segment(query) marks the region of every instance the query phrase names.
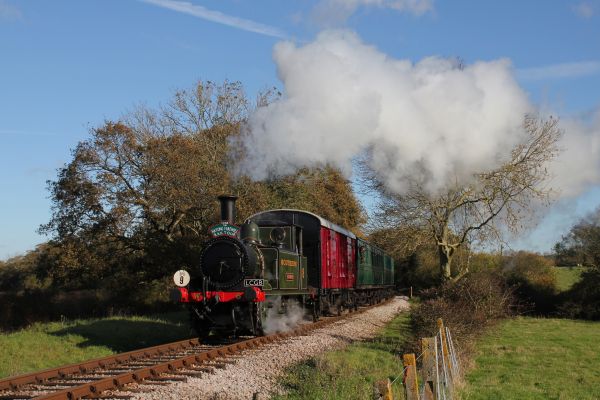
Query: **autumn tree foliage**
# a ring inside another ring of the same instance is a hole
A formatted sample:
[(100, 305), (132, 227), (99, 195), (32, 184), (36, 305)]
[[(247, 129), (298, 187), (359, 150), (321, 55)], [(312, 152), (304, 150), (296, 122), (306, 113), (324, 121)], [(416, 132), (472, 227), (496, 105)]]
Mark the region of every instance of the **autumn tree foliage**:
[(229, 192), (238, 195), (238, 221), (267, 208), (301, 208), (318, 213), (340, 225), (353, 228), (364, 222), (363, 211), (353, 194), (350, 184), (338, 170), (327, 166), (300, 170), (292, 175), (280, 176), (275, 173), (265, 181), (256, 182), (251, 177), (251, 171), (233, 172), (241, 170), (236, 166), (243, 154), (234, 146), (250, 110), (269, 103), (275, 94), (271, 92), (262, 93), (252, 105), (239, 82), (198, 82), (194, 89), (177, 92), (171, 102), (157, 110), (140, 108), (117, 121), (109, 121), (92, 130), (89, 138), (81, 142), (73, 149), (71, 161), (58, 171), (57, 179), (48, 183), (53, 206), (51, 220), (41, 227), (41, 232), (52, 235), (53, 261), (46, 272), (63, 285), (80, 276), (89, 282), (116, 279), (133, 284), (161, 278), (184, 266), (194, 266), (202, 243), (207, 237), (208, 228), (218, 220), (218, 195)]

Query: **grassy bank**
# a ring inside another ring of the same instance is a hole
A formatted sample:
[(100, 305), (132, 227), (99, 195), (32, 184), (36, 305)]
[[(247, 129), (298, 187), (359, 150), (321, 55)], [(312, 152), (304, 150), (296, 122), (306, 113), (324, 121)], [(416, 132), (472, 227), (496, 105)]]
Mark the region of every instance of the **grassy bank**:
[(26, 329), (6, 334), (0, 334), (0, 378), (18, 374), (86, 360), (107, 355), (155, 345), (191, 337), (186, 312), (164, 314), (154, 317), (117, 317), (68, 321), (48, 323), (37, 323)]
[[(401, 357), (402, 351), (411, 336), (410, 329), (410, 318), (408, 313), (403, 313), (390, 322), (381, 332), (379, 336), (371, 341), (352, 344), (342, 351), (328, 352), (313, 359), (289, 369), (281, 382), (289, 394), (282, 397), (275, 397), (279, 400), (319, 399), (336, 400), (362, 400), (372, 398), (373, 382), (388, 378), (393, 380), (401, 373), (402, 367)], [(393, 387), (397, 399), (403, 398), (401, 394), (401, 376), (395, 383)]]
[(503, 322), (477, 341), (478, 352), (475, 367), (466, 377), (467, 384), (461, 395), (463, 400), (495, 399), (501, 400), (516, 399), (522, 400), (545, 399), (600, 399), (600, 353), (598, 345), (600, 341), (600, 323), (558, 319), (524, 318), (515, 318)]
[(570, 289), (580, 278), (583, 271), (585, 271), (585, 267), (553, 267), (556, 275), (556, 284), (559, 291), (566, 291)]

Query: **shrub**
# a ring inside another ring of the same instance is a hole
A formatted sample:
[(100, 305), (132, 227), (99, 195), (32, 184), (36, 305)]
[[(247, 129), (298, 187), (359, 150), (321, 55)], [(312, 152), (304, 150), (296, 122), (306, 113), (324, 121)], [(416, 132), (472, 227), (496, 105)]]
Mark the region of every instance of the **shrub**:
[(515, 287), (515, 293), (522, 304), (528, 305), (529, 310), (538, 314), (547, 314), (555, 311), (556, 299), (556, 295), (558, 292), (555, 272), (550, 261), (539, 254), (524, 251), (520, 251), (503, 258), (502, 263), (502, 270), (508, 284)]
[(415, 290), (429, 288), (439, 285), (441, 278), (439, 264), (436, 254), (426, 251), (421, 250), (412, 254), (400, 261), (396, 261), (396, 268), (395, 273), (396, 283), (399, 287), (404, 288), (412, 286)]
[(413, 309), (412, 320), (416, 338), (433, 336), (437, 330), (436, 320), (441, 317), (451, 330), (455, 338), (459, 338), (462, 350), (468, 352), (472, 338), (478, 334), (484, 328), (498, 319), (508, 316), (514, 311), (515, 299), (510, 288), (506, 284), (502, 276), (494, 271), (483, 271), (470, 273), (457, 282), (449, 282), (436, 289), (424, 291), (421, 304)]
[(500, 270), (502, 265), (502, 258), (499, 254), (487, 253), (473, 253), (470, 258), (469, 267), (470, 271), (474, 272), (494, 270)]
[(0, 331), (21, 328), (40, 321), (53, 321), (65, 318), (69, 319), (99, 317), (118, 315), (145, 314), (178, 310), (181, 308), (179, 304), (171, 302), (168, 294), (171, 284), (170, 280), (164, 279), (141, 284), (133, 290), (114, 292), (110, 288), (100, 289), (76, 290), (66, 291), (62, 290), (32, 289), (8, 292), (0, 292)]
[(592, 320), (600, 320), (600, 269), (596, 268), (592, 268), (582, 273), (580, 280), (574, 284), (570, 290), (563, 294), (563, 301), (559, 308), (559, 314), (571, 318), (578, 318)]

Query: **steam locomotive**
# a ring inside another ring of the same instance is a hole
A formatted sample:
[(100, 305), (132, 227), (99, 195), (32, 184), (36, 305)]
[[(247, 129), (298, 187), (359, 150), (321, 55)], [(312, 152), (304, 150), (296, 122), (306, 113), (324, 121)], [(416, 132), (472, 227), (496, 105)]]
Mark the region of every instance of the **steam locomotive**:
[(310, 212), (290, 209), (269, 210), (252, 215), (239, 227), (234, 225), (236, 196), (219, 196), (222, 223), (210, 228), (212, 238), (205, 243), (196, 269), (177, 271), (173, 277), (177, 287), (173, 292), (173, 300), (189, 305), (192, 324), (200, 337), (207, 337), (211, 332), (220, 335), (263, 335), (267, 316), (275, 308), (277, 313), (285, 313), (292, 302), (300, 305), (308, 317), (318, 320), (322, 315), (339, 314), (345, 309), (356, 309), (359, 305), (372, 304), (392, 296), (394, 292), (394, 261), (380, 249), (359, 238), (351, 232)]

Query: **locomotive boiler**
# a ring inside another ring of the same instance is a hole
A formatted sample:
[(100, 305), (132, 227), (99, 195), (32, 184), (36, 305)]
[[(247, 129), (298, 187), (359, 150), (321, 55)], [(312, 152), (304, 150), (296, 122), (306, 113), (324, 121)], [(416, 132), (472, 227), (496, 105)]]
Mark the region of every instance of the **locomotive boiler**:
[(212, 238), (205, 243), (197, 265), (188, 271), (183, 270), (175, 272), (174, 281), (178, 287), (174, 291), (174, 300), (188, 305), (193, 326), (200, 337), (206, 337), (210, 334), (225, 335), (263, 335), (268, 316), (286, 313), (290, 303), (298, 304), (306, 315), (314, 320), (325, 314), (339, 314), (345, 309), (355, 308), (363, 304), (371, 304), (393, 295), (394, 271), (393, 260), (380, 249), (357, 237), (353, 233), (310, 212), (290, 209), (269, 210), (252, 215), (239, 227), (235, 225), (235, 196), (219, 196), (222, 222), (210, 228)]

